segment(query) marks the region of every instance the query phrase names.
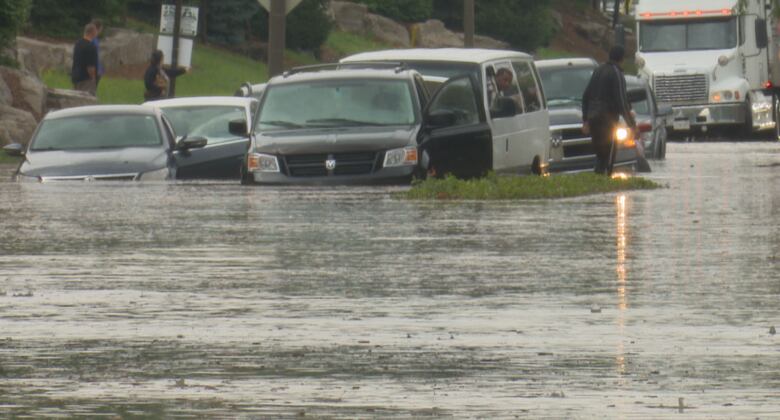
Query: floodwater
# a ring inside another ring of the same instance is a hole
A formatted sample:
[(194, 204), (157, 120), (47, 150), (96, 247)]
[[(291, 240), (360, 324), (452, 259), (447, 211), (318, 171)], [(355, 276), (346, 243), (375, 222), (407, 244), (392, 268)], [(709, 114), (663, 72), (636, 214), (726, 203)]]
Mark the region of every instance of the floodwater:
[(395, 188), (248, 188), (230, 183), (129, 183), (29, 184), (0, 182), (0, 418), (89, 418), (531, 418), (536, 419), (617, 418), (780, 418), (780, 336), (769, 333), (771, 327), (780, 328), (780, 144), (767, 142), (669, 144), (667, 161), (655, 163), (651, 177), (669, 187), (661, 190), (589, 196), (575, 199), (511, 202), (409, 202), (394, 198)]

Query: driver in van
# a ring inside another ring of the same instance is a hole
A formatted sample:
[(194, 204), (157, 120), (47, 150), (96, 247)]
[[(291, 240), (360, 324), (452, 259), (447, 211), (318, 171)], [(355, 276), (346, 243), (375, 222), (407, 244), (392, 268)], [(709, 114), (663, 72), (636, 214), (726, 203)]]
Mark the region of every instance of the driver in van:
[(512, 71), (507, 68), (501, 67), (495, 73), (495, 84), (497, 93), (491, 101), (491, 108), (493, 109), (497, 108), (495, 102), (498, 97), (506, 97), (510, 98), (514, 101), (518, 112), (522, 112), (523, 108), (523, 101), (518, 88), (513, 82), (514, 77)]

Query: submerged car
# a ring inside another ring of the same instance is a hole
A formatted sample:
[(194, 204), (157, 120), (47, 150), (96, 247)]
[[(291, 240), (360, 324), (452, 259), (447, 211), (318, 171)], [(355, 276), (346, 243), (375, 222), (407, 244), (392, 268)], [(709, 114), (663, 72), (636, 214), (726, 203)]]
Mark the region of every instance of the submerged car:
[(485, 125), (480, 129), (484, 136), (484, 148), (490, 152), (488, 156), (476, 155), (482, 160), (476, 163), (498, 173), (523, 174), (543, 174), (547, 172), (550, 141), (548, 110), (543, 88), (531, 55), (516, 51), (485, 49), (448, 48), (426, 49), (422, 48), (389, 50), (362, 53), (343, 58), (341, 63), (382, 62), (397, 62), (422, 74), (431, 85), (437, 85), (437, 78), (450, 78), (460, 75), (467, 75), (477, 82), (477, 108), (471, 111), (485, 116)]
[(170, 124), (166, 122), (161, 112), (157, 108), (135, 105), (121, 106), (89, 106), (66, 109), (49, 113), (38, 126), (27, 148), (17, 143), (5, 146), (6, 153), (25, 157), (13, 176), (16, 180), (40, 182), (53, 181), (152, 180), (176, 179), (179, 170), (186, 165), (185, 159), (193, 150), (204, 147), (208, 141), (202, 137), (189, 137), (181, 139), (177, 142)]
[(636, 119), (640, 134), (638, 141), (639, 147), (642, 147), (645, 158), (665, 159), (668, 135), (667, 130), (667, 117), (672, 114), (672, 105), (658, 105), (656, 98), (648, 82), (644, 79), (632, 76), (626, 76), (627, 94), (633, 110), (636, 115)]
[[(547, 97), (550, 116), (550, 127), (552, 139), (549, 156), (550, 172), (569, 172), (590, 171), (594, 169), (596, 158), (590, 135), (583, 134), (582, 97), (593, 72), (598, 65), (595, 60), (588, 58), (565, 58), (561, 59), (539, 60), (536, 63)], [(640, 158), (633, 142), (619, 144), (615, 156), (614, 167), (618, 169), (632, 169)]]
[(244, 121), (250, 126), (253, 114), (257, 111), (259, 103), (255, 98), (226, 97), (188, 97), (147, 102), (147, 104), (159, 108), (171, 123), (177, 137), (205, 137), (208, 141), (207, 147), (197, 150), (192, 150), (189, 154), (180, 156), (180, 166), (177, 172), (177, 179), (207, 178), (212, 179), (239, 179), (241, 166), (248, 146), (248, 131), (237, 135), (229, 132), (229, 123), (235, 121)]
[[(490, 168), (492, 150), (486, 116), (478, 105), (481, 101), (478, 82), (468, 75), (453, 78), (444, 83), (435, 96), (430, 97), (420, 74), (403, 66), (375, 63), (364, 65), (329, 65), (296, 69), (271, 79), (266, 86), (251, 136), (251, 143), (243, 166), (242, 183), (281, 184), (344, 184), (409, 183), (413, 177), (450, 174), (466, 178), (484, 175)], [(247, 127), (231, 123), (231, 133), (243, 133)]]

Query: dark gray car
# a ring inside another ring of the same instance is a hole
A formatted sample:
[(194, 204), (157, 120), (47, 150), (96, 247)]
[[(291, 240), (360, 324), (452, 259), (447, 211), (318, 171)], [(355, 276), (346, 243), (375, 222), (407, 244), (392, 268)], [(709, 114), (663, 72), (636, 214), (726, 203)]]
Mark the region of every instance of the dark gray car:
[(134, 180), (160, 180), (176, 178), (176, 171), (189, 154), (189, 150), (205, 146), (207, 141), (201, 137), (193, 137), (182, 139), (177, 143), (171, 128), (158, 109), (145, 106), (90, 106), (67, 109), (48, 113), (38, 126), (27, 148), (17, 143), (4, 147), (8, 154), (25, 156), (14, 176), (19, 181), (47, 182), (51, 181)]

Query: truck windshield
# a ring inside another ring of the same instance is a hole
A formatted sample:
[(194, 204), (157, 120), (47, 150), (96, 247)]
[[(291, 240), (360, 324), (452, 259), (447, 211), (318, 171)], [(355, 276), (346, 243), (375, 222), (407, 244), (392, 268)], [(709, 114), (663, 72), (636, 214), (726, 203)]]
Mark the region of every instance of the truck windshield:
[(594, 66), (582, 67), (570, 67), (537, 67), (541, 77), (544, 91), (547, 98), (548, 107), (553, 108), (580, 106), (583, 94), (589, 82), (594, 69)]
[(676, 20), (654, 21), (644, 21), (640, 23), (640, 50), (646, 52), (705, 50), (726, 49), (735, 48), (737, 44), (737, 31), (736, 18), (724, 18), (724, 19), (681, 21)]

